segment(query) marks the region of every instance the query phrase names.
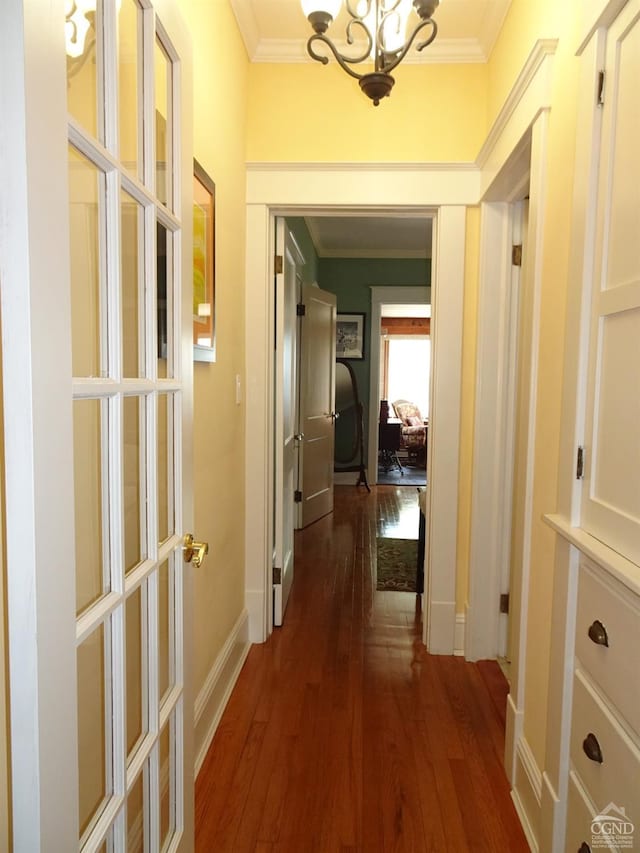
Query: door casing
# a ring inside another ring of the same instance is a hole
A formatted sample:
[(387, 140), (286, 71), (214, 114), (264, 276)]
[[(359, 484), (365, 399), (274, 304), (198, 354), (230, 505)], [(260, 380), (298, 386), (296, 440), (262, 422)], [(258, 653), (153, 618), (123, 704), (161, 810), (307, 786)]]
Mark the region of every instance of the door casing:
[(436, 215), (433, 274), (440, 287), (440, 302), (434, 306), (442, 336), (434, 342), (434, 403), (432, 439), (439, 463), (434, 465), (431, 477), (427, 565), (424, 640), (431, 653), (453, 654), (456, 618), (455, 575), (449, 568), (456, 565), (460, 399), (459, 393), (462, 340), (462, 308), (466, 206), (475, 202), (479, 192), (479, 173), (465, 164), (449, 168), (441, 166), (376, 165), (361, 169), (345, 166), (255, 164), (249, 167), (247, 205), (246, 354), (247, 373), (246, 518), (246, 602), (250, 623), (250, 640), (262, 643), (270, 634), (270, 560), (272, 552), (273, 502), (272, 360), (273, 346), (273, 237), (275, 215), (394, 213)]

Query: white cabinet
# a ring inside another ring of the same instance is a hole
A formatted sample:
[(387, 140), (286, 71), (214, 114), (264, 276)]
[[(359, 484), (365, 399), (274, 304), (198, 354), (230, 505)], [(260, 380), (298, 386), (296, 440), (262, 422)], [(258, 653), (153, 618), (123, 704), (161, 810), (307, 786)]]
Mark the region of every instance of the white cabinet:
[(587, 853), (591, 849), (609, 849), (601, 845), (605, 838), (600, 831), (604, 824), (593, 819), (602, 814), (610, 816), (609, 825), (619, 843), (610, 849), (624, 849), (624, 841), (632, 841), (633, 829), (623, 823), (640, 825), (640, 685), (638, 655), (640, 632), (640, 596), (583, 556), (579, 571), (575, 646), (576, 652), (573, 679), (573, 702), (570, 737), (570, 769), (567, 824), (566, 851)]
[(588, 380), (585, 431), (586, 463), (581, 516), (581, 527), (631, 561), (640, 566), (640, 445), (638, 430), (640, 421), (640, 197), (640, 99), (637, 92), (640, 75), (640, 0), (629, 0), (608, 30), (601, 82), (602, 106), (602, 129), (597, 167), (598, 174), (597, 189), (590, 201), (596, 212), (595, 235), (595, 254), (590, 325)]

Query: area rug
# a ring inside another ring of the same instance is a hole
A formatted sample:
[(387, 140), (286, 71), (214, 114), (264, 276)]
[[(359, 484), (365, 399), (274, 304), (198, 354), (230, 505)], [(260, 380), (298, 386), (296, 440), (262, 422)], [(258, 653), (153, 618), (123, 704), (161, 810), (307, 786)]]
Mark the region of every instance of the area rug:
[(377, 538), (376, 542), (377, 550), (377, 590), (391, 591), (416, 592), (416, 572), (418, 541), (414, 539)]

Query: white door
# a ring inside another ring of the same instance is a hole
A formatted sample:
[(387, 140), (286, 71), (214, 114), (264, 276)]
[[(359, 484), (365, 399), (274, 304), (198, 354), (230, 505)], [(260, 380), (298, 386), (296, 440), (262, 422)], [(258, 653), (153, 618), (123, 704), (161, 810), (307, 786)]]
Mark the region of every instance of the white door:
[(302, 436), (299, 452), (299, 469), (298, 480), (299, 496), (298, 527), (305, 527), (333, 510), (333, 478), (334, 456), (336, 319), (336, 295), (305, 284), (302, 289), (302, 302), (305, 310), (301, 322), (300, 348), (299, 417), (299, 432)]
[(191, 399), (191, 92), (189, 42), (172, 3), (106, 0), (85, 17), (82, 4), (33, 0), (3, 6), (0, 45), (0, 78), (14, 81), (13, 92), (2, 86), (3, 136), (0, 153), (0, 181), (11, 198), (12, 218), (0, 214), (4, 388), (6, 420), (6, 486), (14, 849), (18, 850), (185, 851), (193, 848), (192, 696), (189, 683), (191, 570), (183, 561), (183, 534), (192, 520)]
[[(520, 259), (512, 257), (510, 284), (508, 296), (508, 322), (505, 358), (506, 386), (510, 390), (505, 401), (505, 468), (504, 505), (509, 513), (508, 528), (511, 534), (505, 537), (505, 551), (500, 557), (501, 574), (500, 583), (501, 606), (505, 595), (509, 602), (514, 578), (519, 577), (524, 534), (527, 457), (527, 441), (530, 419), (529, 414), (533, 293), (529, 279), (524, 273), (528, 223), (528, 199), (511, 204), (512, 228), (512, 247), (520, 246)], [(513, 625), (508, 606), (500, 607), (498, 633), (498, 656), (511, 660)]]
[(275, 541), (273, 571), (273, 589), (274, 625), (282, 625), (293, 578), (294, 566), (294, 502), (297, 483), (296, 435), (297, 413), (297, 307), (300, 284), (298, 268), (304, 261), (294, 240), (283, 219), (279, 218), (276, 222), (276, 256), (283, 258), (282, 271), (276, 275), (276, 372), (275, 423), (276, 445), (275, 476)]
[(608, 32), (603, 114), (603, 130), (597, 208), (597, 237), (591, 331), (588, 399), (587, 403), (586, 458), (581, 524), (584, 529), (640, 566), (640, 444), (638, 434), (640, 419), (640, 251), (638, 242), (640, 169), (640, 107), (637, 90), (640, 73), (640, 0), (630, 0)]

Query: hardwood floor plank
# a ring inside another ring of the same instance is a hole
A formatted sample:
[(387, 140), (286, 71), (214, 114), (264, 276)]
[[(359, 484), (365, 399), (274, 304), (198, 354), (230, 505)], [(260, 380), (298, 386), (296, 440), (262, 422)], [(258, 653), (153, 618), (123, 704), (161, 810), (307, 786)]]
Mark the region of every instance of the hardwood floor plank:
[(252, 647), (196, 783), (196, 850), (208, 853), (440, 853), (480, 850), (516, 853), (527, 849), (502, 767), (504, 724), (499, 712), (505, 687), (489, 663), (481, 668), (457, 658), (430, 657), (421, 642), (421, 597), (407, 593), (376, 591), (376, 536), (407, 538), (418, 528), (417, 493), (412, 488), (375, 487), (370, 495), (351, 487), (336, 487), (334, 512), (296, 535), (295, 578), (283, 624), (264, 645)]

